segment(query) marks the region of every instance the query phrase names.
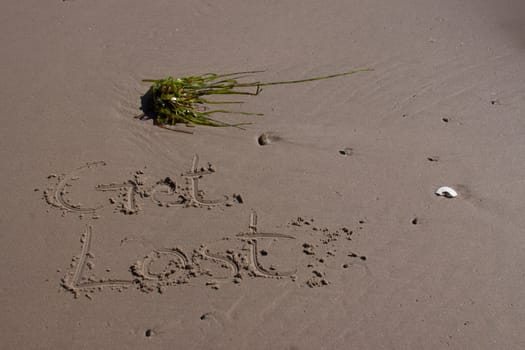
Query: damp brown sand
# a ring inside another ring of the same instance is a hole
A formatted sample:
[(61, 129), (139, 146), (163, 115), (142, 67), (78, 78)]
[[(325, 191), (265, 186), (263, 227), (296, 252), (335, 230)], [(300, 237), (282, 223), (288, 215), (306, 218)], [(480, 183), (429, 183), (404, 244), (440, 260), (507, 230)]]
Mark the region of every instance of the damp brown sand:
[[(4, 348), (203, 349), (316, 349), (375, 348), (475, 349), (514, 348), (523, 342), (521, 295), (523, 288), (523, 178), (522, 125), (524, 64), (521, 2), (397, 0), (388, 5), (381, 1), (281, 2), (182, 3), (125, 1), (101, 2), (77, 0), (50, 2), (34, 1), (5, 5), (2, 14), (2, 72), (1, 185), (3, 204), (0, 209), (2, 344)], [(264, 81), (300, 79), (368, 67), (375, 71), (305, 84), (264, 87), (259, 96), (239, 96), (242, 104), (229, 106), (243, 112), (258, 112), (265, 116), (220, 115), (227, 123), (252, 122), (242, 128), (176, 127), (194, 134), (181, 133), (154, 127), (151, 120), (139, 120), (141, 97), (149, 87), (141, 79), (241, 71), (264, 70), (249, 79)], [(451, 186), (460, 194), (452, 199), (433, 195), (439, 186)]]

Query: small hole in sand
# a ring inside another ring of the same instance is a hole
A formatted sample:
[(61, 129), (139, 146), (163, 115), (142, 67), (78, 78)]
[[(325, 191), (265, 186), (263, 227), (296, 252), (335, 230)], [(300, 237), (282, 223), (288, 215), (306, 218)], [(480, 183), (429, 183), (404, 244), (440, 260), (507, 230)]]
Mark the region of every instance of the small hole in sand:
[(353, 154), (353, 149), (349, 147), (345, 147), (344, 149), (339, 150), (339, 154), (343, 155), (344, 156), (349, 156)]
[(258, 138), (257, 141), (260, 146), (265, 146), (281, 140), (283, 139), (278, 135), (272, 132), (264, 132), (266, 133), (262, 133)]
[(153, 335), (153, 331), (151, 329), (147, 329), (145, 332), (145, 336), (147, 337), (151, 337)]
[(258, 137), (258, 144), (261, 146), (269, 145), (270, 141), (268, 137), (265, 133), (263, 133)]

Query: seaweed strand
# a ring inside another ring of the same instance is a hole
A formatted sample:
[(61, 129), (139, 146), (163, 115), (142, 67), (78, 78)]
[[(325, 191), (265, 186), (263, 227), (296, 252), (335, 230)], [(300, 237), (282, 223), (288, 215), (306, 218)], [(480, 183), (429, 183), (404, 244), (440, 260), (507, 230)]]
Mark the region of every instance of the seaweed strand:
[[(336, 74), (297, 80), (266, 82), (239, 82), (239, 80), (263, 71), (251, 71), (222, 74), (210, 73), (194, 76), (176, 78), (170, 77), (163, 79), (144, 79), (143, 82), (153, 83), (149, 91), (153, 99), (153, 116), (155, 124), (163, 127), (180, 123), (190, 126), (199, 125), (218, 127), (238, 127), (251, 123), (244, 123), (230, 124), (211, 118), (212, 114), (232, 114), (261, 116), (261, 113), (242, 112), (224, 109), (217, 109), (209, 110), (205, 105), (228, 104), (241, 104), (243, 101), (211, 101), (204, 96), (221, 95), (241, 95), (256, 96), (262, 91), (261, 86), (295, 84), (328, 79), (373, 70), (366, 68)], [(255, 88), (255, 91), (245, 91), (246, 88)]]

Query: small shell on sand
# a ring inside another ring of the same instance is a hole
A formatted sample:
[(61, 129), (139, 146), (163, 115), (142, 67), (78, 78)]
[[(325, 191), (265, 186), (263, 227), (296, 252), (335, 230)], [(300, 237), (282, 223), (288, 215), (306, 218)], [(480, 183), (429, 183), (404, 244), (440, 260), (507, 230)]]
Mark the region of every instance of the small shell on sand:
[(454, 198), (458, 196), (458, 194), (453, 188), (445, 186), (441, 187), (436, 190), (435, 194), (439, 196), (443, 196), (447, 198)]

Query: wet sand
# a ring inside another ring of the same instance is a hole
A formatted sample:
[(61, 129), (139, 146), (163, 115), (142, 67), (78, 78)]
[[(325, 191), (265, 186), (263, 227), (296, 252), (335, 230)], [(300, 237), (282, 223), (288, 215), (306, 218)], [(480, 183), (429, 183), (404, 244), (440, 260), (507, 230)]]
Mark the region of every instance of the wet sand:
[[(3, 127), (0, 142), (2, 173), (0, 181), (4, 204), (0, 208), (2, 343), (6, 349), (164, 349), (172, 347), (190, 349), (445, 349), (520, 349), (525, 340), (521, 327), (525, 320), (523, 300), (525, 245), (523, 206), (524, 186), (525, 33), (524, 6), (517, 1), (340, 1), (231, 1), (225, 4), (203, 1), (184, 2), (94, 1), (77, 0), (5, 4), (0, 23)], [(141, 79), (257, 70), (254, 80), (267, 81), (300, 79), (369, 67), (371, 72), (296, 85), (265, 87), (259, 96), (242, 96), (238, 111), (265, 113), (261, 116), (225, 115), (222, 121), (254, 123), (241, 129), (194, 127), (189, 135), (154, 127), (151, 120), (139, 120), (141, 98), (150, 86)], [(434, 192), (443, 185), (457, 190), (457, 198), (438, 197)]]

